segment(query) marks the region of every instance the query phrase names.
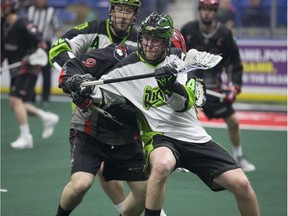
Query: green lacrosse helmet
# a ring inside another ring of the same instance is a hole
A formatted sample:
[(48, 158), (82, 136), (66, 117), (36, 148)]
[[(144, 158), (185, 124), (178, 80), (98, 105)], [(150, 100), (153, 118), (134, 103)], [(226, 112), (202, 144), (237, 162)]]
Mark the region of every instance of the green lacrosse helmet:
[(131, 6), (139, 8), (141, 4), (141, 1), (139, 0), (109, 0), (109, 2), (111, 5), (114, 4), (122, 4)]
[(141, 24), (139, 31), (139, 36), (144, 35), (142, 34), (147, 34), (153, 37), (161, 38), (165, 38), (166, 43), (170, 43), (170, 39), (173, 34), (174, 29), (173, 25), (173, 21), (170, 15), (154, 12), (144, 20)]
[[(154, 65), (158, 63), (162, 60), (164, 59), (168, 52), (168, 48), (170, 47), (171, 36), (173, 35), (174, 29), (173, 25), (173, 21), (170, 15), (154, 12), (150, 15), (141, 23), (138, 35), (138, 46), (139, 52), (143, 59), (144, 59), (149, 63)], [(165, 45), (161, 56), (159, 56), (153, 60), (149, 60), (146, 58), (142, 44), (143, 36), (146, 35), (157, 38), (163, 38), (164, 40)]]

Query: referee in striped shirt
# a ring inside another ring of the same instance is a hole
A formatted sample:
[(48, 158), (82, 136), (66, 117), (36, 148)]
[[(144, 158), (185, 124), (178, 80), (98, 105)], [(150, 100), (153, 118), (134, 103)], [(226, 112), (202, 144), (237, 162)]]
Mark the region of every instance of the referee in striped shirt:
[[(62, 34), (62, 26), (59, 18), (54, 8), (48, 5), (47, 0), (34, 0), (34, 4), (28, 7), (27, 12), (27, 17), (28, 21), (33, 23), (38, 26), (38, 30), (42, 35), (42, 39), (41, 46), (47, 53), (49, 56), (49, 51), (51, 47), (51, 43), (54, 37), (60, 37)], [(42, 67), (43, 82), (42, 91), (42, 96), (41, 101), (42, 99), (43, 106), (47, 106), (48, 104), (50, 94), (51, 84), (51, 70), (49, 62), (46, 66)]]

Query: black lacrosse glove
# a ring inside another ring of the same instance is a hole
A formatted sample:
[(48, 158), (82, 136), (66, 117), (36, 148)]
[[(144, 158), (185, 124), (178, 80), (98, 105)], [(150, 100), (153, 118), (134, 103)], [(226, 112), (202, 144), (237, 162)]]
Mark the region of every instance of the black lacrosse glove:
[(172, 66), (165, 66), (155, 69), (154, 74), (155, 74), (155, 78), (160, 89), (166, 93), (170, 93), (174, 91), (178, 83), (177, 80), (177, 70)]
[(89, 86), (90, 87), (81, 88), (81, 83), (87, 81), (91, 81), (95, 80), (91, 74), (86, 74), (82, 75), (78, 74), (74, 74), (74, 75), (67, 79), (66, 84), (68, 90), (72, 92), (75, 92), (79, 94), (91, 94), (93, 91), (93, 87)]
[(73, 103), (77, 105), (79, 108), (85, 112), (88, 111), (89, 108), (93, 102), (91, 97), (87, 95), (80, 95), (75, 92), (71, 92), (71, 95)]
[(90, 74), (86, 74), (82, 75), (78, 74), (75, 74), (67, 80), (66, 85), (69, 90), (71, 93), (72, 100), (78, 107), (84, 111), (87, 111), (90, 106), (92, 103), (92, 98), (88, 95), (92, 94), (93, 90), (93, 87), (91, 86), (81, 88), (81, 83), (87, 81), (93, 81), (94, 79), (92, 75)]

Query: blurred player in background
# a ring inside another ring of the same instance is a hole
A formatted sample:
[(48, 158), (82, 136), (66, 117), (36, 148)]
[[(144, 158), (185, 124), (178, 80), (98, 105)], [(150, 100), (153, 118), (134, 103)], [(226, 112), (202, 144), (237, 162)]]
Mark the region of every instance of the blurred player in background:
[(32, 99), (40, 67), (37, 65), (31, 65), (29, 56), (35, 52), (39, 46), (40, 38), (36, 28), (33, 24), (29, 23), (24, 19), (18, 17), (17, 12), (19, 2), (16, 0), (1, 0), (1, 63), (6, 59), (8, 60), (8, 64), (11, 65), (17, 62), (22, 62), (21, 66), (15, 67), (10, 69), (10, 75), (11, 79), (9, 99), (10, 100), (10, 104), (16, 116), (20, 131), (20, 135), (17, 140), (11, 143), (11, 147), (17, 149), (33, 148), (33, 138), (30, 132), (28, 121), (28, 114), (31, 115), (38, 116), (42, 121), (44, 129), (42, 134), (42, 138), (47, 139), (53, 134), (54, 129), (60, 118), (55, 114), (44, 111), (27, 102)]
[[(49, 6), (47, 0), (34, 0), (34, 4), (28, 7), (27, 14), (28, 21), (37, 25), (38, 30), (41, 34), (41, 47), (46, 51), (48, 56), (49, 51), (51, 48), (51, 42), (55, 37), (59, 38), (62, 34), (62, 29), (61, 22), (54, 8)], [(41, 68), (42, 69), (43, 81), (41, 98), (42, 106), (47, 107), (49, 100), (51, 88), (51, 67), (49, 63)]]
[[(241, 91), (243, 69), (238, 47), (233, 37), (231, 30), (218, 22), (216, 18), (219, 3), (218, 0), (199, 0), (199, 10), (200, 20), (189, 22), (182, 27), (181, 32), (186, 42), (187, 48), (188, 50), (194, 48), (200, 51), (204, 51), (215, 54), (220, 54), (223, 58), (221, 62), (215, 67), (209, 70), (201, 70), (191, 73), (191, 76), (196, 76), (203, 79), (207, 89), (214, 91), (226, 93), (223, 101), (216, 97), (208, 94), (206, 103), (202, 110), (209, 119), (216, 118), (223, 118), (227, 125), (229, 136), (233, 146), (233, 154), (236, 160), (245, 172), (250, 172), (255, 170), (255, 166), (244, 157), (240, 140), (240, 136), (239, 121), (232, 105), (235, 101), (237, 96)], [(224, 87), (222, 82), (221, 75), (224, 67), (228, 78), (228, 84)]]

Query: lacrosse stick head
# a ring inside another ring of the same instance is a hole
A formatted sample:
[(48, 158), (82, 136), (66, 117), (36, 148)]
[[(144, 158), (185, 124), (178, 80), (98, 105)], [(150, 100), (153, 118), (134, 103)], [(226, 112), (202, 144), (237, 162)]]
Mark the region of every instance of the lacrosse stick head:
[(43, 66), (47, 65), (48, 61), (48, 57), (46, 52), (42, 48), (38, 48), (37, 50), (28, 57), (28, 62), (32, 65), (38, 65)]
[(192, 70), (201, 69), (205, 70), (208, 69), (215, 67), (222, 59), (223, 58), (219, 55), (216, 55), (205, 52), (198, 51), (195, 49), (190, 49), (187, 53), (187, 54), (183, 63), (183, 64), (179, 66), (181, 67), (177, 69), (179, 70), (180, 69), (181, 70), (189, 68)]
[(195, 96), (195, 100), (194, 105), (195, 107), (199, 108), (204, 106), (206, 102), (206, 88), (204, 83), (203, 80), (195, 77), (191, 77), (188, 81), (186, 85), (186, 86), (194, 92)]
[(206, 102), (206, 88), (204, 83), (202, 79), (200, 79), (196, 78), (195, 87), (195, 96), (196, 94), (195, 106), (198, 108), (200, 108), (204, 106)]

